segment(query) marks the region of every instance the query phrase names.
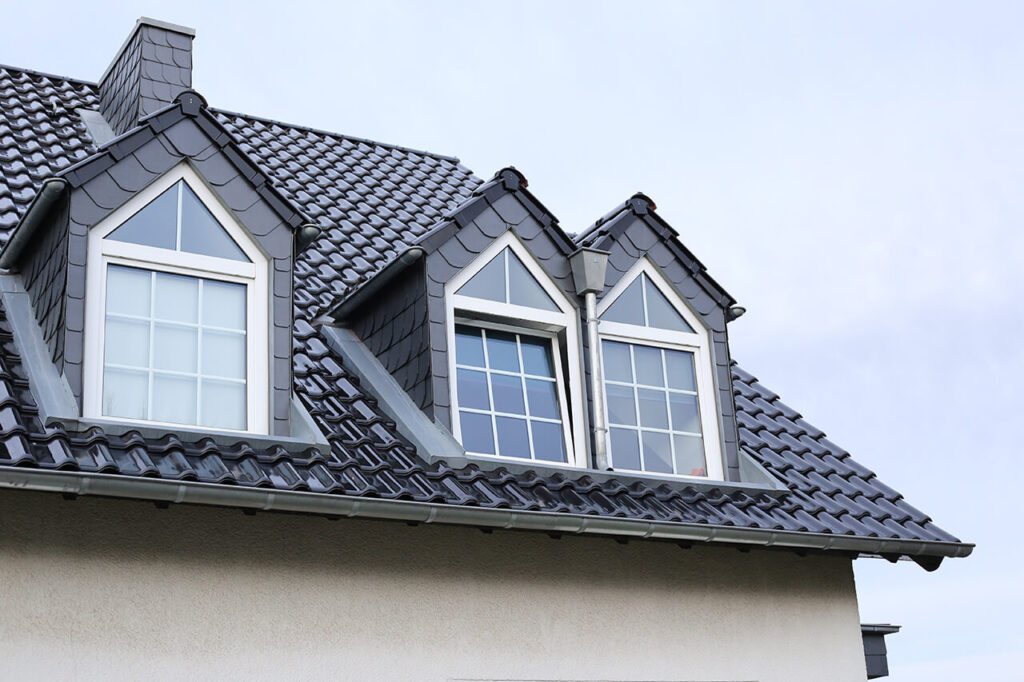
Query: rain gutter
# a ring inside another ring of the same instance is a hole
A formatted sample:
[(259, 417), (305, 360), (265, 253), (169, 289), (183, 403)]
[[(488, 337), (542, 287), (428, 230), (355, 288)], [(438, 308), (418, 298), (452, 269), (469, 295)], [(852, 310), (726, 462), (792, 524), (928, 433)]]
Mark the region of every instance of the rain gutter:
[(377, 294), (398, 275), (405, 271), (408, 267), (419, 261), (424, 254), (424, 248), (417, 246), (412, 246), (404, 251), (370, 279), (337, 305), (328, 311), (327, 315), (336, 321), (341, 321), (367, 301)]
[(50, 178), (45, 181), (26, 212), (14, 231), (9, 241), (0, 253), (0, 268), (9, 269), (17, 262), (19, 256), (48, 215), (69, 183), (62, 178)]

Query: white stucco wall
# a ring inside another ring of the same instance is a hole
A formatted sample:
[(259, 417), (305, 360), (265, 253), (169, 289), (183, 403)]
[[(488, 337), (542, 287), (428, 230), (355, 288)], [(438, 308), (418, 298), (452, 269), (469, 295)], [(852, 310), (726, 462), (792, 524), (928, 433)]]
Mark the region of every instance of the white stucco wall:
[(458, 680), (863, 681), (865, 676), (852, 567), (849, 559), (710, 547), (683, 550), (674, 544), (573, 537), (554, 540), (542, 534), (476, 530), (262, 513), (250, 518), (235, 510), (177, 506), (161, 511), (149, 503), (85, 498), (70, 502), (51, 494), (0, 490), (0, 679), (204, 679)]

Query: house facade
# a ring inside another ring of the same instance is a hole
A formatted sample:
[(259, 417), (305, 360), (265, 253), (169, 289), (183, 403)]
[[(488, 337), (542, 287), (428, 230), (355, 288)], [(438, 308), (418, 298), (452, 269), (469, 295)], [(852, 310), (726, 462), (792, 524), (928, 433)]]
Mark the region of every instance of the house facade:
[(973, 548), (940, 528), (730, 359), (728, 326), (744, 311), (679, 239), (649, 196), (634, 194), (578, 233), (567, 232), (511, 166), (483, 180), (449, 157), (222, 110), (192, 88), (192, 29), (141, 18), (96, 83), (0, 66), (0, 463), (1, 675), (13, 678), (257, 678), (435, 680), (864, 680), (868, 675), (851, 562), (860, 557), (912, 560), (928, 570)]

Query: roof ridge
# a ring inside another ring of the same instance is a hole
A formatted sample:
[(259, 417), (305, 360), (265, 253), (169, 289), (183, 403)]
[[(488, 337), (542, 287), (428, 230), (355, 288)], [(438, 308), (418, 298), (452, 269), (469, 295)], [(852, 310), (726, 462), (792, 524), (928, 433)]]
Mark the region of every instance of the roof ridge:
[(379, 146), (450, 161), (461, 164), (461, 160), (457, 157), (375, 140), (345, 134), (314, 127), (290, 123), (274, 119), (213, 107), (209, 107), (212, 112), (239, 117), (251, 120), (290, 128), (332, 137)]
[(73, 82), (83, 85), (88, 85), (94, 87), (98, 87), (98, 83), (85, 80), (37, 70), (0, 63), (0, 69), (25, 73), (30, 75)]

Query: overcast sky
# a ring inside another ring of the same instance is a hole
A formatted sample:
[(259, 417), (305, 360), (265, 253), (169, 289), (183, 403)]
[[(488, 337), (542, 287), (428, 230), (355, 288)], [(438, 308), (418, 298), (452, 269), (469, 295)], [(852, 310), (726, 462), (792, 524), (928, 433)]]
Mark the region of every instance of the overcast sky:
[(1024, 376), (1024, 41), (1022, 5), (987, 3), (636, 3), (505, 2), (283, 3), (146, 2), (18, 3), (5, 7), (0, 62), (96, 80), (141, 14), (196, 27), (194, 86), (215, 106), (458, 156), (482, 178), (511, 163), (525, 173), (535, 194), (575, 233), (638, 190), (645, 191), (711, 273), (750, 312), (729, 327), (734, 358), (950, 532), (979, 545), (972, 558), (948, 561), (933, 575), (908, 562), (856, 561), (862, 621), (901, 623), (903, 632), (888, 639), (893, 682), (951, 679), (1020, 680), (1022, 553), (1016, 534), (1022, 474), (1019, 429)]

